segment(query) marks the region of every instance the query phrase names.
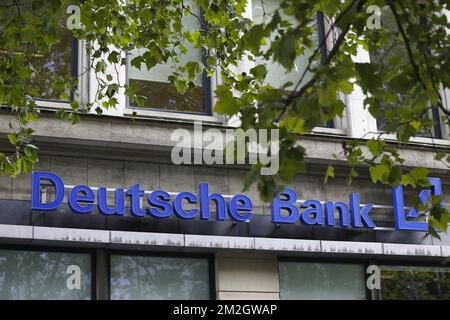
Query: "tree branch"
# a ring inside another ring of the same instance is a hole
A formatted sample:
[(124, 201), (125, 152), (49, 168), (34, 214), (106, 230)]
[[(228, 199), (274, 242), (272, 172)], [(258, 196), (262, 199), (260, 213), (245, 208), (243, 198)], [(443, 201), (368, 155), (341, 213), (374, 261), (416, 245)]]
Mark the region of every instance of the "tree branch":
[(413, 68), (416, 75), (417, 80), (419, 81), (423, 89), (426, 87), (423, 82), (421, 78), (419, 68), (414, 59), (414, 58), (411, 47), (410, 42), (406, 34), (397, 11), (394, 5), (392, 0), (388, 0), (388, 4), (395, 18), (397, 26), (400, 32), (407, 51), (408, 57), (409, 60)]
[(315, 57), (320, 51), (323, 46), (326, 42), (329, 36), (336, 25), (336, 24), (340, 22), (340, 21), (352, 8), (356, 1), (353, 1), (336, 19), (331, 27), (330, 27), (325, 36), (320, 42), (315, 50), (309, 58), (308, 60), (308, 64), (302, 74), (299, 80), (293, 90), (292, 93), (297, 92), (298, 88), (303, 81), (307, 73), (310, 69)]
[[(324, 64), (328, 64), (334, 57), (338, 52), (341, 46), (345, 42), (345, 38), (349, 31), (352, 23), (350, 22), (342, 31), (339, 36), (333, 47), (330, 51), (324, 63)], [(311, 87), (318, 80), (318, 76), (314, 75), (312, 79), (307, 82), (299, 91), (293, 92), (290, 96), (282, 101), (287, 105), (289, 105), (295, 99), (303, 95), (305, 91)], [(360, 12), (364, 3), (367, 2), (364, 0), (360, 1), (356, 12)]]

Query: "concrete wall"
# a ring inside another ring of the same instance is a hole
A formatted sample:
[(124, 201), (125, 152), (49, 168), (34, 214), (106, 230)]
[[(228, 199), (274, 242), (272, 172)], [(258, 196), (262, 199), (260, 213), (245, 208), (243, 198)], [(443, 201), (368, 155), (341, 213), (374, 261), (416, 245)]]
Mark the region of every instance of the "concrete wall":
[[(140, 121), (134, 122), (114, 119), (102, 121), (89, 119), (76, 127), (72, 127), (66, 123), (46, 119), (37, 126), (36, 142), (41, 148), (40, 161), (35, 169), (54, 172), (60, 176), (67, 185), (84, 184), (95, 187), (126, 188), (138, 182), (144, 190), (162, 189), (173, 192), (190, 191), (196, 194), (199, 182), (209, 182), (210, 192), (232, 195), (243, 191), (245, 168), (236, 166), (177, 166), (170, 164), (168, 138), (172, 125), (164, 124), (154, 127), (151, 122)], [(291, 185), (297, 192), (300, 199), (311, 199), (348, 202), (348, 195), (352, 192), (359, 192), (362, 202), (391, 206), (391, 196), (389, 188), (372, 184), (366, 173), (355, 179), (351, 187), (347, 184), (345, 176), (349, 168), (339, 161), (337, 165), (337, 177), (324, 186), (323, 181), (327, 162), (333, 159), (332, 154), (339, 153), (342, 140), (333, 138), (329, 141), (319, 138), (307, 138), (304, 142), (308, 149), (308, 173), (297, 176)], [(225, 252), (215, 254), (216, 295), (217, 299), (279, 299), (279, 287), (277, 255), (273, 253), (257, 254), (233, 254)], [(450, 181), (445, 174), (449, 171), (433, 160), (433, 153), (424, 147), (403, 151), (409, 165), (423, 165), (432, 169), (443, 178), (443, 190), (447, 208), (450, 203)], [(0, 199), (30, 200), (31, 187), (30, 174), (23, 174), (13, 181), (0, 175)], [(256, 186), (245, 192), (252, 200), (255, 214), (270, 215), (270, 204), (261, 202)], [(392, 211), (387, 209), (374, 212), (371, 216), (377, 221), (393, 222)], [(0, 133), (7, 131), (2, 125), (7, 123), (0, 119)], [(109, 200), (114, 201), (111, 195)]]
[[(226, 195), (231, 195), (243, 192), (245, 169), (205, 166), (180, 166), (152, 161), (133, 161), (102, 158), (90, 158), (94, 155), (76, 156), (40, 155), (40, 161), (34, 169), (53, 172), (59, 175), (67, 185), (85, 184), (94, 187), (127, 188), (138, 182), (144, 190), (151, 190), (162, 189), (173, 192), (189, 191), (197, 194), (199, 182), (207, 182), (209, 186), (209, 191)], [(324, 167), (319, 166), (307, 174), (297, 176), (291, 185), (297, 191), (299, 199), (316, 199), (322, 201), (339, 201), (348, 202), (348, 195), (352, 192), (359, 192), (361, 199), (361, 203), (370, 203), (380, 205), (392, 205), (391, 192), (388, 187), (373, 184), (367, 177), (358, 178), (349, 186), (344, 176), (338, 176), (327, 184), (323, 184)], [(31, 183), (30, 174), (24, 174), (13, 180), (0, 176), (0, 199), (31, 200)], [(253, 213), (270, 215), (270, 204), (261, 202), (256, 183), (249, 190), (244, 192), (250, 197), (254, 206)], [(371, 216), (378, 221), (392, 221), (392, 209), (378, 209), (371, 212)], [(450, 194), (450, 181), (443, 179), (443, 194)], [(110, 192), (109, 200), (112, 204), (115, 196)], [(447, 207), (450, 202), (449, 197), (443, 197)], [(52, 193), (50, 187), (49, 198)]]
[(228, 255), (216, 255), (215, 263), (216, 273), (216, 285), (217, 299), (224, 300), (229, 300), (233, 299), (237, 300), (242, 299), (251, 300), (255, 299), (272, 300), (278, 300), (279, 296), (278, 261), (276, 256), (270, 255)]

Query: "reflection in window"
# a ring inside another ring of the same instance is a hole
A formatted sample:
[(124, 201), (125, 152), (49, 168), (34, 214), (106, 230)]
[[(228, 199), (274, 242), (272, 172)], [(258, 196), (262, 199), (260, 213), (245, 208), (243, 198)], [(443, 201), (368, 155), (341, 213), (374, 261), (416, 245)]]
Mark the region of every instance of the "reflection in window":
[(209, 264), (207, 259), (187, 258), (158, 257), (140, 256), (123, 256), (113, 255), (111, 258), (111, 299), (116, 300), (132, 299), (141, 300), (160, 300), (167, 299), (174, 300), (179, 299), (184, 300), (209, 299), (210, 294), (209, 283)]
[(366, 299), (364, 273), (363, 265), (350, 264), (316, 263), (280, 262), (279, 265), (280, 289), (280, 298), (290, 300), (327, 300), (361, 300)]
[[(388, 45), (381, 45), (369, 47), (370, 62), (381, 66), (381, 70), (387, 70), (389, 62), (395, 62), (402, 57), (407, 57), (408, 53), (404, 43), (401, 39), (397, 24), (394, 16), (389, 6), (382, 7), (382, 20), (383, 28), (392, 32)], [(404, 104), (405, 99), (405, 95), (401, 94), (391, 95), (393, 94), (386, 94), (384, 99), (381, 102), (380, 114), (377, 118), (377, 130), (384, 131), (391, 130), (388, 119), (395, 119), (397, 114), (400, 112), (404, 113), (404, 110), (399, 110), (399, 106)], [(435, 122), (435, 127), (431, 131), (418, 132), (416, 136), (423, 137), (429, 137), (440, 138), (442, 136), (438, 109), (429, 110), (428, 117)], [(394, 86), (404, 85), (403, 84), (392, 82), (390, 83), (385, 83), (382, 88), (388, 93), (392, 90), (400, 90), (397, 88), (390, 88)], [(409, 60), (404, 58), (404, 65), (409, 65)], [(406, 92), (405, 87), (400, 89)]]
[[(46, 37), (46, 42), (50, 40), (55, 41), (49, 50), (44, 51), (36, 46), (31, 40), (19, 42), (14, 46), (14, 50), (6, 48), (0, 48), (6, 55), (21, 55), (25, 53), (31, 57), (27, 63), (31, 70), (28, 80), (30, 85), (30, 95), (34, 98), (38, 99), (67, 101), (71, 100), (72, 91), (67, 88), (74, 88), (76, 83), (75, 79), (77, 66), (77, 45), (71, 33), (66, 26), (66, 6), (61, 6), (56, 14), (52, 15), (52, 20), (48, 27), (48, 31), (43, 35), (36, 34), (36, 37)], [(32, 0), (2, 0), (2, 6), (0, 6), (0, 19), (6, 23), (9, 19), (18, 19), (18, 9), (19, 7), (23, 25), (28, 25), (39, 24), (36, 20), (43, 16), (48, 16), (48, 11), (52, 11), (56, 8), (45, 2)], [(58, 28), (54, 27), (53, 23), (57, 24)]]
[[(300, 79), (308, 64), (308, 60), (313, 51), (305, 49), (304, 55), (298, 56), (297, 57), (294, 63), (294, 67), (291, 71), (286, 73), (286, 69), (282, 65), (277, 62), (271, 61), (265, 64), (267, 69), (266, 83), (276, 88), (283, 87), (281, 86), (288, 82), (294, 83), (292, 85), (287, 87), (287, 91), (292, 90)], [(276, 10), (280, 8), (280, 0), (263, 0), (265, 1), (256, 0), (252, 2), (252, 13), (254, 24), (270, 23)], [(291, 23), (294, 28), (297, 23), (295, 17), (284, 15), (281, 11), (280, 13), (283, 19)], [(256, 65), (265, 63), (264, 58), (260, 56), (256, 58)], [(260, 48), (264, 52), (268, 50), (271, 44), (269, 43)], [(311, 73), (308, 73), (302, 83), (305, 83), (311, 79)], [(318, 34), (314, 34), (313, 39), (314, 43), (319, 44), (318, 38)], [(271, 36), (271, 40), (275, 38), (276, 34), (275, 33)]]
[(59, 300), (69, 299), (86, 300), (91, 299), (91, 260), (88, 254), (50, 252), (32, 251), (0, 250), (0, 300), (48, 300), (46, 299)]
[[(255, 58), (255, 65), (263, 64), (266, 66), (267, 72), (265, 83), (275, 88), (280, 88), (288, 82), (292, 84), (285, 88), (286, 93), (292, 92), (301, 78), (308, 65), (310, 56), (313, 54), (313, 50), (305, 47), (303, 54), (297, 56), (294, 62), (294, 66), (292, 70), (288, 72), (281, 64), (272, 60), (266, 61), (263, 57), (259, 56)], [(280, 0), (256, 0), (252, 2), (252, 19), (255, 24), (267, 24), (271, 21), (276, 10), (280, 8)], [(314, 44), (313, 48), (319, 46), (321, 39), (325, 38), (324, 27), (324, 19), (323, 14), (317, 14), (317, 19), (313, 19), (310, 24), (316, 32), (312, 36), (312, 40)], [(295, 28), (297, 21), (295, 17), (286, 15), (281, 10), (279, 14)], [(300, 84), (300, 87), (311, 79), (313, 75), (309, 70)], [(320, 126), (332, 128), (334, 126), (333, 119), (325, 122)], [(326, 47), (322, 45), (322, 50), (320, 50), (321, 60), (325, 59), (326, 51)], [(261, 46), (261, 51), (266, 52), (270, 47), (270, 42), (265, 45)], [(277, 36), (275, 31), (270, 38), (272, 41)], [(314, 68), (318, 62), (313, 61), (311, 68)], [(323, 34), (319, 34), (321, 29)]]
[(426, 267), (392, 266), (381, 266), (381, 296), (383, 300), (446, 300), (450, 299), (450, 268)]
[[(168, 77), (175, 71), (175, 66), (172, 60), (169, 59), (167, 63), (157, 65), (149, 70), (142, 64), (140, 70), (130, 64), (134, 56), (138, 56), (145, 53), (145, 49), (135, 49), (130, 52), (128, 60), (128, 81), (129, 85), (134, 85), (137, 89), (137, 94), (144, 100), (144, 105), (139, 107), (177, 111), (200, 113), (205, 113), (203, 77), (199, 76), (195, 82), (195, 87), (190, 88), (181, 93), (169, 83)], [(183, 66), (189, 61), (202, 63), (202, 54), (201, 49), (195, 48), (186, 40), (183, 44), (187, 49), (187, 53), (181, 56), (178, 65)], [(194, 16), (190, 14), (182, 18), (182, 23), (184, 30), (190, 32), (200, 29), (200, 22), (195, 16), (200, 17), (200, 8), (194, 5), (190, 7)], [(190, 0), (185, 3), (189, 4)]]
[(31, 80), (33, 83), (34, 89), (33, 96), (41, 99), (66, 101), (70, 100), (70, 90), (66, 90), (67, 81), (71, 81), (72, 71), (72, 55), (75, 54), (75, 48), (73, 48), (73, 38), (70, 32), (68, 31), (61, 34), (60, 41), (53, 46), (51, 52), (44, 54), (37, 53), (32, 60), (31, 63), (35, 71), (32, 76)]

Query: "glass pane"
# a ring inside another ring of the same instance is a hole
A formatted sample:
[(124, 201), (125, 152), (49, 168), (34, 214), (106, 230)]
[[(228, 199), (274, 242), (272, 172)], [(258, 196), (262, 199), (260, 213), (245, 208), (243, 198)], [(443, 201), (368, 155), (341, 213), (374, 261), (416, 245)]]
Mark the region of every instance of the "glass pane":
[[(67, 87), (75, 83), (72, 74), (72, 55), (77, 53), (72, 51), (73, 43), (73, 38), (71, 33), (66, 26), (66, 20), (68, 16), (65, 12), (66, 6), (61, 6), (53, 17), (52, 23), (58, 24), (59, 28), (54, 28), (52, 24), (49, 28), (52, 32), (46, 33), (45, 37), (57, 41), (49, 50), (44, 51), (38, 48), (30, 41), (23, 40), (15, 45), (11, 51), (7, 49), (10, 54), (21, 54), (25, 51), (33, 56), (29, 59), (29, 64), (31, 68), (29, 79), (31, 87), (30, 92), (31, 96), (38, 99), (55, 100), (66, 101), (70, 100), (71, 92)], [(0, 16), (4, 22), (7, 18), (17, 16), (17, 10), (14, 9), (16, 5), (20, 5), (22, 18), (25, 24), (36, 24), (36, 17), (47, 16), (47, 11), (51, 6), (53, 11), (54, 7), (47, 3), (33, 0), (2, 0), (3, 6), (0, 6)]]
[[(275, 88), (280, 88), (286, 83), (291, 81), (292, 85), (286, 87), (286, 93), (291, 92), (295, 87), (297, 83), (301, 78), (309, 62), (309, 59), (314, 50), (306, 49), (303, 55), (296, 58), (294, 62), (294, 68), (289, 72), (280, 64), (271, 60), (267, 61), (262, 57), (256, 57), (255, 61), (256, 65), (263, 64), (267, 67), (267, 74), (265, 82)], [(268, 23), (270, 22), (276, 9), (278, 9), (281, 1), (279, 0), (256, 0), (252, 2), (252, 13), (254, 24)], [(313, 34), (312, 39), (316, 47), (319, 45), (318, 26), (316, 18), (310, 24), (315, 27), (316, 32)], [(282, 18), (290, 22), (293, 26), (297, 23), (295, 17), (288, 16), (280, 12)], [(301, 84), (304, 84), (312, 78), (312, 72), (307, 72)], [(326, 127), (333, 128), (334, 126), (333, 120), (325, 121), (321, 127)], [(260, 48), (264, 52), (268, 50), (271, 44), (267, 44)], [(271, 39), (275, 39), (276, 33), (272, 33)], [(312, 67), (314, 67), (318, 62), (313, 62)]]
[[(391, 32), (393, 32), (389, 40), (389, 44), (377, 47), (369, 47), (370, 62), (380, 65), (384, 69), (389, 61), (392, 59), (396, 59), (399, 57), (407, 57), (407, 51), (403, 41), (399, 37), (399, 32), (395, 18), (388, 6), (382, 7), (382, 27)], [(387, 117), (393, 117), (398, 111), (399, 103), (389, 103), (385, 101), (381, 101), (382, 107), (380, 117), (377, 118), (377, 129), (381, 131), (386, 131), (388, 124)], [(416, 136), (423, 137), (432, 137), (437, 134), (434, 132), (419, 132)], [(435, 117), (431, 112), (428, 114), (429, 118), (439, 123), (439, 116)], [(404, 95), (398, 94), (396, 96), (402, 105), (404, 102)], [(387, 92), (391, 90), (389, 84), (384, 84), (383, 87)], [(409, 64), (408, 60), (404, 59), (405, 64)]]
[(65, 90), (66, 81), (71, 78), (72, 66), (72, 34), (68, 31), (61, 34), (61, 40), (53, 46), (51, 52), (44, 54), (36, 54), (34, 58), (31, 62), (35, 70), (32, 79), (36, 92), (35, 97), (43, 99), (54, 100), (64, 100), (66, 101), (70, 99), (70, 91)]
[(91, 262), (90, 255), (86, 254), (31, 251), (0, 250), (0, 300), (12, 299), (17, 300), (24, 300), (35, 299), (40, 300), (55, 299), (59, 300), (68, 299), (75, 299), (86, 300), (91, 299)]
[[(178, 92), (174, 87), (170, 85), (168, 78), (175, 70), (173, 63), (169, 60), (166, 64), (160, 64), (148, 70), (143, 63), (140, 70), (132, 66), (130, 62), (134, 56), (142, 55), (146, 49), (136, 49), (131, 51), (128, 61), (128, 80), (130, 85), (134, 85), (138, 88), (137, 94), (143, 97), (145, 108), (150, 108), (200, 113), (204, 113), (205, 109), (204, 104), (204, 96), (202, 76), (198, 77), (195, 82), (196, 87), (189, 89), (182, 93)], [(188, 50), (186, 54), (182, 55), (179, 64), (181, 66), (185, 65), (188, 61), (202, 62), (202, 53), (200, 49), (193, 47), (187, 40), (183, 44)], [(182, 17), (182, 23), (184, 30), (189, 31), (200, 29), (200, 23), (197, 18), (192, 15)], [(197, 6), (191, 6), (191, 10), (196, 16), (200, 16), (200, 8)], [(192, 5), (191, 1), (185, 2)]]
[(446, 300), (450, 299), (450, 268), (428, 267), (391, 266), (381, 266), (381, 293), (382, 299), (387, 300)]
[[(285, 82), (291, 82), (294, 84), (288, 87), (287, 86), (287, 91), (292, 90), (300, 79), (307, 66), (309, 58), (313, 51), (310, 50), (306, 50), (304, 55), (297, 57), (294, 63), (294, 69), (287, 73), (284, 67), (277, 62), (271, 61), (267, 62), (261, 57), (256, 57), (256, 64), (266, 64), (267, 72), (266, 83), (276, 88), (280, 88)], [(253, 20), (255, 24), (269, 23), (271, 20), (276, 9), (278, 9), (281, 1), (279, 0), (256, 0), (252, 2), (252, 12)], [(280, 12), (283, 18), (291, 23), (294, 27), (296, 23), (295, 17), (285, 15)], [(307, 73), (302, 83), (308, 82), (311, 78), (311, 73)], [(262, 51), (265, 52), (270, 47), (270, 43), (261, 47)], [(319, 44), (317, 33), (316, 32), (313, 39), (315, 43)], [(275, 33), (270, 37), (275, 39)]]
[(124, 256), (112, 255), (111, 260), (111, 299), (124, 300), (132, 299), (139, 300), (159, 300), (168, 299), (173, 300), (180, 299), (184, 300), (205, 299), (209, 299), (210, 294), (209, 287), (209, 265), (207, 259), (185, 258), (159, 257), (133, 256)]
[(348, 264), (318, 263), (280, 262), (279, 266), (280, 288), (280, 298), (283, 299), (299, 300), (303, 299), (308, 300), (321, 300), (325, 299), (338, 300), (361, 300), (366, 299), (365, 287), (364, 270), (362, 265)]

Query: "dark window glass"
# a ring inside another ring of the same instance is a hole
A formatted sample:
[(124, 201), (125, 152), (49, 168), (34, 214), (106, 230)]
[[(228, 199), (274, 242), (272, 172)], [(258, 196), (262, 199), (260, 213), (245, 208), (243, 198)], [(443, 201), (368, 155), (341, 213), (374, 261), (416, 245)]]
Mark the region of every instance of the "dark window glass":
[(143, 300), (161, 300), (166, 299), (174, 300), (178, 299), (185, 300), (210, 299), (209, 270), (209, 259), (193, 258), (165, 257), (139, 256), (130, 256), (112, 255), (110, 264), (111, 268), (110, 272), (111, 276), (110, 282), (111, 288), (111, 299), (116, 300), (126, 300), (130, 299)]
[(381, 266), (381, 299), (388, 300), (450, 300), (450, 268), (428, 267), (393, 266)]
[(45, 300), (50, 299), (54, 300), (75, 299), (84, 300), (91, 299), (91, 259), (89, 254), (34, 251), (4, 250), (0, 250), (0, 299), (3, 300)]
[(73, 81), (72, 76), (77, 76), (73, 74), (74, 68), (72, 63), (76, 64), (76, 47), (72, 34), (69, 31), (61, 33), (61, 40), (53, 46), (51, 52), (44, 54), (36, 54), (31, 63), (36, 72), (33, 74), (32, 79), (35, 91), (33, 95), (34, 96), (40, 99), (53, 100), (60, 100), (67, 101), (71, 99), (71, 91), (66, 88), (67, 81)]

